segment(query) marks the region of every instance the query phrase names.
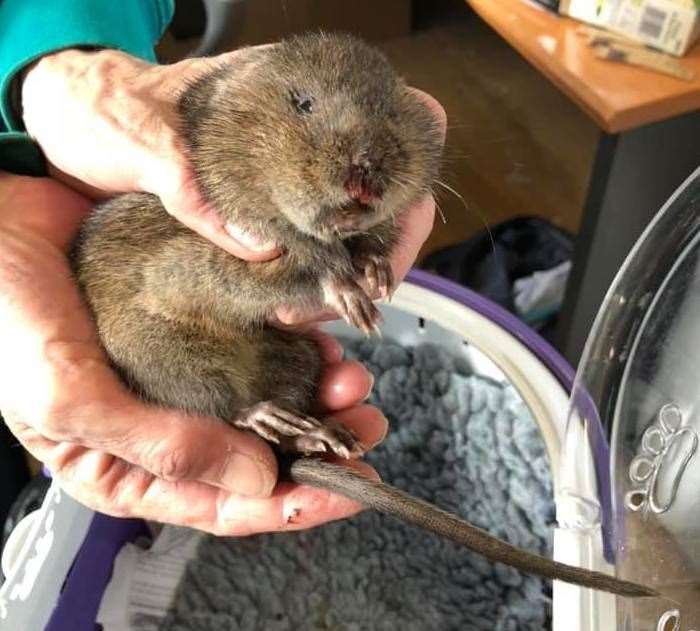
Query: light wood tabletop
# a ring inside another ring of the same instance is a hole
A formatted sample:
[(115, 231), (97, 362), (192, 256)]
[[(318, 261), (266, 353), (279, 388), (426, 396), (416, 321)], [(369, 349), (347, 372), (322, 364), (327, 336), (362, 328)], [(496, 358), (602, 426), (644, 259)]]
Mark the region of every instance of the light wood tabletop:
[(607, 133), (617, 133), (700, 109), (700, 42), (679, 60), (686, 67), (695, 73), (695, 79), (687, 82), (639, 67), (597, 59), (585, 39), (575, 32), (581, 23), (552, 13), (524, 0), (466, 0), (475, 12), (532, 64), (572, 99)]

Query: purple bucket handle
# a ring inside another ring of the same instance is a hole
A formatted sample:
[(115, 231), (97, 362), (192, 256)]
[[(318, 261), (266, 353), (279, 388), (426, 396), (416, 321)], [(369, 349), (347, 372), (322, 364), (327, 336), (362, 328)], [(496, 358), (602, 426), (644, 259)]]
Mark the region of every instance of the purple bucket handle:
[[(465, 287), (454, 282), (425, 271), (413, 269), (408, 273), (406, 280), (413, 284), (435, 292), (453, 300), (471, 309), (497, 324), (516, 338), (538, 358), (557, 379), (570, 396), (574, 391), (575, 371), (561, 355), (553, 347), (531, 328), (501, 306)], [(574, 404), (583, 412), (588, 420), (586, 429), (590, 445), (593, 453), (601, 512), (604, 556), (610, 563), (614, 563), (613, 516), (611, 496), (610, 459), (609, 445), (595, 405), (589, 394), (580, 388), (576, 388)]]

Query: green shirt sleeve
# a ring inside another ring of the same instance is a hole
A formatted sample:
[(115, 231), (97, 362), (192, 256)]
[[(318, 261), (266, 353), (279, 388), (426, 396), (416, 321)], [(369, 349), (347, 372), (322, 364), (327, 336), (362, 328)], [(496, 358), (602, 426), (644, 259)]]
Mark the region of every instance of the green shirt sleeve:
[(71, 47), (86, 46), (118, 49), (149, 61), (155, 61), (154, 47), (172, 18), (174, 7), (174, 0), (0, 0), (0, 169), (24, 173), (42, 170), (36, 159), (41, 154), (24, 133), (13, 111), (10, 90), (14, 78), (27, 64), (48, 53)]

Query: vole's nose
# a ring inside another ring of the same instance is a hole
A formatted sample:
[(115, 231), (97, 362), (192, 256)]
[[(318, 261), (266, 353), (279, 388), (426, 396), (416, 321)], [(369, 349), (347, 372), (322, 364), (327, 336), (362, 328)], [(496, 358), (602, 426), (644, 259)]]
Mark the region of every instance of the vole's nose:
[(382, 197), (383, 189), (377, 178), (377, 171), (371, 162), (366, 160), (361, 162), (354, 162), (350, 165), (348, 175), (344, 185), (346, 191), (351, 198), (362, 204), (367, 204)]

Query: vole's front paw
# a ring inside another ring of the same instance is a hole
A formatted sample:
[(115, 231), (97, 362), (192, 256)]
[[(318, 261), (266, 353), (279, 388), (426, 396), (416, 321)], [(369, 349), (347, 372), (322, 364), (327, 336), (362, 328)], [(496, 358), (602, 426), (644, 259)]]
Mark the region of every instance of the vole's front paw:
[(389, 298), (393, 292), (394, 286), (394, 280), (393, 271), (389, 262), (388, 258), (382, 255), (373, 253), (355, 253), (352, 258), (353, 265), (359, 274), (366, 279), (371, 294), (379, 296), (383, 298)]
[(358, 328), (368, 336), (374, 333), (380, 334), (379, 327), (382, 321), (381, 314), (364, 289), (351, 278), (335, 277), (328, 277), (322, 284), (324, 303), (333, 309), (349, 324)]

